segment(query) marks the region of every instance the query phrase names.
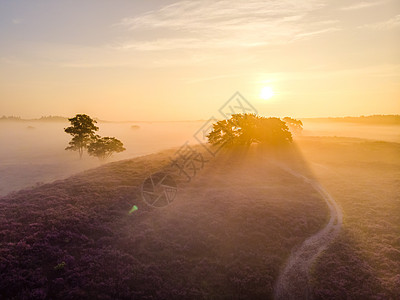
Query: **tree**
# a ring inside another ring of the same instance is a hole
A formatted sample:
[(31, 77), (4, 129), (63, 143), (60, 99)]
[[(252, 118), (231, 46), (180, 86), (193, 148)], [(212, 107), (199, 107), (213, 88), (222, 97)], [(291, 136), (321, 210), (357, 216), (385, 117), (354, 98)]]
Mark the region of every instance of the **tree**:
[(213, 125), (213, 129), (207, 136), (209, 144), (210, 143), (214, 145), (224, 145), (232, 141), (233, 133), (234, 135), (232, 125), (229, 121), (230, 120), (221, 120), (214, 124)]
[(221, 145), (226, 147), (234, 145), (249, 145), (253, 143), (257, 143), (273, 145), (282, 144), (292, 142), (292, 136), (288, 128), (284, 122), (278, 118), (269, 118), (258, 116), (254, 114), (233, 114), (229, 120), (222, 120), (213, 124), (213, 129), (207, 136), (209, 143), (216, 145)]
[(297, 120), (289, 117), (286, 117), (282, 119), (287, 125), (291, 131), (291, 132), (296, 133), (300, 133), (303, 129), (303, 124), (301, 120)]
[(108, 158), (114, 153), (118, 153), (127, 150), (123, 147), (123, 143), (117, 139), (113, 137), (104, 137), (96, 136), (89, 145), (88, 148), (88, 154), (92, 156), (98, 157), (100, 160), (104, 160)]
[(256, 138), (259, 143), (270, 145), (275, 145), (284, 144), (292, 142), (292, 135), (287, 126), (281, 119), (274, 117), (267, 118), (261, 117), (258, 122), (256, 134)]
[(86, 114), (78, 114), (73, 118), (68, 119), (71, 124), (71, 126), (64, 129), (65, 132), (72, 135), (72, 139), (69, 143), (69, 146), (64, 149), (67, 150), (78, 151), (80, 158), (82, 158), (83, 153), (84, 149), (88, 149), (88, 146), (95, 137), (95, 133), (99, 128), (94, 123), (98, 123)]
[(237, 144), (241, 144), (243, 145), (250, 144), (255, 141), (255, 137), (254, 133), (256, 124), (257, 116), (253, 114), (233, 114), (229, 120), (222, 120), (217, 122), (213, 125), (213, 129), (207, 137), (210, 144), (221, 145), (227, 146)]

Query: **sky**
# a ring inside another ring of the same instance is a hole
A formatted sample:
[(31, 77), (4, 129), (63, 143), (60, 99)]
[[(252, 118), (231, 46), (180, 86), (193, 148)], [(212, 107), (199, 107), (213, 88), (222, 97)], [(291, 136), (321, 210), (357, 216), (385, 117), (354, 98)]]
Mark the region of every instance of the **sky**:
[[(153, 0), (139, 1), (117, 0), (52, 1), (34, 0), (0, 0), (0, 115), (11, 115), (32, 118), (48, 115), (72, 116), (78, 113), (85, 113), (106, 120), (190, 120), (207, 119), (215, 114), (235, 92), (239, 91), (261, 115), (303, 117), (349, 116), (400, 113), (400, 2), (396, 0), (374, 0), (370, 1), (348, 0), (247, 0), (181, 1)], [(266, 87), (274, 92), (271, 98), (263, 100), (259, 93)]]

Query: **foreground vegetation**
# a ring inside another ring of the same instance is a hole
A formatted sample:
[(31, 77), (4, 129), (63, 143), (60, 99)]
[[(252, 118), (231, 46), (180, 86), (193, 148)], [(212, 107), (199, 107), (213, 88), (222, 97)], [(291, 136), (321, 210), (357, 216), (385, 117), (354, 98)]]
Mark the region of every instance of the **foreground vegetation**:
[[(320, 256), (312, 271), (312, 291), (314, 299), (400, 299), (400, 271), (400, 147), (398, 143), (378, 142), (347, 138), (297, 137), (289, 157), (284, 149), (278, 153), (255, 153), (251, 147), (221, 152), (219, 157), (208, 161), (205, 168), (190, 183), (180, 184), (177, 198), (171, 205), (159, 210), (149, 209), (141, 200), (138, 191), (140, 185), (146, 177), (168, 163), (173, 151), (110, 164), (61, 181), (22, 191), (0, 198), (0, 299), (129, 299), (133, 297), (150, 298), (271, 298), (274, 283), (290, 252), (325, 224), (327, 211), (323, 202), (308, 185), (268, 163), (267, 158), (279, 159), (320, 182), (343, 208), (344, 224), (338, 239)], [(138, 209), (128, 214), (134, 204)]]
[(314, 174), (342, 207), (344, 215), (344, 224), (339, 237), (319, 258), (313, 271), (314, 298), (319, 299), (400, 299), (400, 155), (400, 144), (387, 142), (369, 141), (346, 138), (304, 138), (298, 142), (306, 161), (310, 161)]
[[(300, 245), (302, 241), (323, 226), (327, 217), (327, 207), (311, 187), (294, 177), (271, 165), (255, 154), (244, 150), (233, 153), (224, 151), (219, 158), (209, 161), (204, 169), (189, 183), (179, 185), (179, 194), (172, 204), (162, 209), (150, 209), (140, 200), (138, 189), (143, 179), (169, 161), (170, 152), (109, 164), (67, 179), (20, 192), (0, 199), (0, 298), (29, 299), (130, 299), (137, 297), (150, 299), (171, 298), (271, 298), (274, 283), (292, 248)], [(134, 203), (139, 210), (128, 213)]]

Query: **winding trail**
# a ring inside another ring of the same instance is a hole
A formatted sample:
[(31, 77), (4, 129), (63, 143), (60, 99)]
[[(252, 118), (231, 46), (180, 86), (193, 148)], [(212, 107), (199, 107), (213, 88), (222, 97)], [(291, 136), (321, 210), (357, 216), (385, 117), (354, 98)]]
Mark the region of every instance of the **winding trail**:
[(312, 266), (316, 259), (322, 251), (326, 249), (329, 244), (338, 234), (342, 225), (343, 218), (341, 209), (329, 193), (316, 181), (312, 180), (280, 163), (274, 162), (273, 163), (290, 174), (303, 180), (314, 188), (323, 198), (327, 204), (330, 212), (330, 219), (326, 226), (316, 233), (304, 241), (302, 245), (296, 250), (292, 252), (284, 268), (281, 272), (276, 283), (274, 293), (274, 298), (279, 300), (283, 299), (287, 300), (292, 299), (310, 299), (309, 273)]

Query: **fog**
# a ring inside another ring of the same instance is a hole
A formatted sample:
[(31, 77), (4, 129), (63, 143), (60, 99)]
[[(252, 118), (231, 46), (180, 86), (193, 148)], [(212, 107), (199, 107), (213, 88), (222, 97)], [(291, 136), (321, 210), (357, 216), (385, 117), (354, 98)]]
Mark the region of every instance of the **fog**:
[[(26, 121), (14, 122), (5, 122), (0, 122), (0, 137), (2, 144), (0, 151), (0, 196), (10, 192), (67, 177), (75, 173), (98, 166), (102, 163), (96, 158), (90, 157), (85, 153), (81, 161), (76, 152), (64, 150), (71, 137), (62, 131), (69, 123), (57, 122), (30, 122)], [(103, 136), (111, 136), (123, 141), (126, 151), (112, 156), (107, 162), (131, 158), (156, 152), (167, 148), (178, 147), (186, 142), (195, 143), (193, 136), (206, 121), (198, 121), (194, 122), (112, 123), (97, 123), (100, 129), (97, 133)], [(341, 136), (400, 142), (400, 134), (397, 126), (362, 125), (346, 123), (327, 123), (306, 121), (304, 125), (303, 136)], [(135, 124), (138, 128), (134, 128)]]
[[(63, 129), (68, 126), (68, 123), (56, 122), (0, 122), (0, 137), (2, 145), (0, 149), (0, 195), (5, 195), (9, 192), (58, 179), (62, 179), (77, 172), (98, 166), (102, 163), (96, 158), (90, 157), (85, 153), (81, 161), (77, 152), (64, 150), (71, 138)], [(163, 149), (180, 146), (190, 139), (201, 126), (203, 122), (173, 122), (169, 123), (101, 123), (97, 124), (99, 128), (98, 134), (102, 136), (111, 136), (123, 141), (126, 151), (113, 155), (107, 162), (135, 157), (159, 151)], [(133, 128), (136, 124), (140, 128)]]
[(400, 142), (400, 129), (398, 125), (372, 125), (352, 123), (324, 122), (303, 121), (304, 128), (303, 135), (316, 136), (327, 136), (350, 137), (360, 138), (372, 140), (378, 140), (392, 142)]

